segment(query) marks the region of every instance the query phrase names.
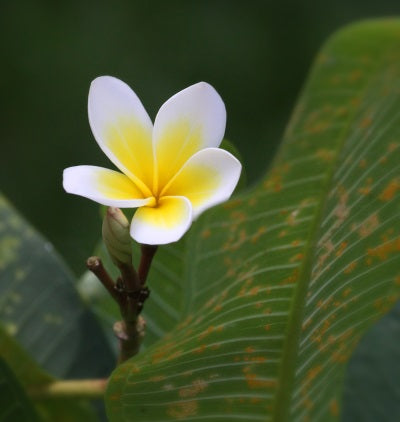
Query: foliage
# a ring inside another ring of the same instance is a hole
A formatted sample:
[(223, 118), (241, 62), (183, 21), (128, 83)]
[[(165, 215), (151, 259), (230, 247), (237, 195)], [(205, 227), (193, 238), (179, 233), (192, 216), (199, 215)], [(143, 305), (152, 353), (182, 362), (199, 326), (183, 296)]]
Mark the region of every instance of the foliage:
[[(14, 372), (19, 382), (28, 390), (34, 389), (55, 379), (45, 371), (62, 378), (106, 376), (112, 369), (115, 359), (93, 314), (84, 306), (75, 289), (72, 276), (51, 246), (26, 223), (4, 198), (0, 197), (0, 355)], [(75, 421), (77, 414), (81, 415), (81, 420), (93, 420), (93, 410), (87, 408), (86, 404), (69, 400), (60, 401), (54, 400), (48, 401), (38, 400), (34, 402), (44, 421)]]
[(346, 377), (342, 417), (345, 422), (360, 421), (370, 422), (379, 421), (396, 421), (400, 419), (399, 381), (400, 377), (400, 367), (398, 363), (400, 352), (400, 302), (363, 338), (351, 358)]
[[(161, 248), (150, 274), (149, 285), (153, 292), (146, 304), (148, 332), (144, 351), (112, 372), (106, 396), (107, 413), (111, 421), (219, 420), (334, 421), (340, 418), (346, 364), (363, 333), (396, 302), (400, 288), (400, 239), (399, 235), (400, 187), (399, 171), (400, 97), (400, 22), (389, 20), (363, 23), (346, 28), (330, 40), (319, 55), (293, 115), (280, 150), (270, 170), (260, 184), (201, 217), (182, 242)], [(53, 251), (2, 200), (0, 236), (0, 265), (1, 319), (6, 331), (46, 369), (61, 376), (81, 376), (74, 371), (81, 367), (86, 377), (100, 375), (112, 358), (103, 332), (116, 316), (116, 310), (89, 279), (80, 280), (79, 289), (101, 322), (96, 321), (76, 294), (71, 277)], [(345, 395), (344, 418), (357, 414), (358, 398), (375, 394), (354, 382), (372, 371), (357, 359), (354, 355)], [(2, 351), (1, 356), (14, 371), (20, 384), (24, 384), (24, 378), (11, 363), (11, 357)], [(47, 345), (58, 336), (62, 337), (54, 348)], [(398, 358), (397, 348), (393, 347), (392, 359)]]
[(399, 286), (398, 188), (399, 80), (397, 22), (363, 24), (345, 30), (330, 41), (319, 57), (285, 137), (284, 144), (271, 170), (260, 186), (201, 219), (187, 240), (185, 267), (185, 306), (181, 312), (182, 323), (145, 353), (116, 369), (109, 385), (108, 408), (112, 421), (140, 417), (142, 421), (208, 417), (220, 420), (230, 420), (234, 417), (249, 420), (332, 420), (339, 415), (344, 366), (361, 335), (370, 324), (389, 309), (396, 299)]
[(20, 386), (13, 373), (2, 359), (0, 359), (0, 422), (7, 422), (17, 421), (24, 422), (37, 422), (38, 419), (33, 408), (21, 386)]

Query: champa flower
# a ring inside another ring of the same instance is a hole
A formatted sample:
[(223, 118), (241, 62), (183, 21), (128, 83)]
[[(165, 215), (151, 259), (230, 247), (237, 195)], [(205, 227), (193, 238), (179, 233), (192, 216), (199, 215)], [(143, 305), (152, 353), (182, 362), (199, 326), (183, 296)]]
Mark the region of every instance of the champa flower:
[(162, 105), (155, 119), (154, 126), (136, 94), (123, 82), (113, 77), (103, 76), (92, 81), (89, 93), (88, 106), (89, 121), (94, 137), (105, 154), (122, 173), (100, 167), (83, 165), (64, 169), (63, 186), (67, 192), (83, 196), (104, 205), (124, 208), (138, 208), (134, 215), (130, 228), (131, 235), (137, 242), (147, 244), (165, 244), (179, 240), (188, 229), (195, 218), (206, 209), (228, 199), (236, 186), (241, 172), (241, 163), (226, 150), (218, 149), (225, 131), (226, 115), (224, 103), (214, 88), (204, 82), (197, 83), (179, 92)]

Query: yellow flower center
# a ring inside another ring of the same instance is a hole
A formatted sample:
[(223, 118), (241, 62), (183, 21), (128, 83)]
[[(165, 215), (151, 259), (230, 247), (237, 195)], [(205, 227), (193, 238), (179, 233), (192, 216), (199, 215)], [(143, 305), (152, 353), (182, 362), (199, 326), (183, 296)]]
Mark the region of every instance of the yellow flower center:
[(148, 207), (154, 207), (156, 208), (159, 204), (159, 198), (153, 196), (152, 198), (151, 196), (149, 203), (145, 205)]

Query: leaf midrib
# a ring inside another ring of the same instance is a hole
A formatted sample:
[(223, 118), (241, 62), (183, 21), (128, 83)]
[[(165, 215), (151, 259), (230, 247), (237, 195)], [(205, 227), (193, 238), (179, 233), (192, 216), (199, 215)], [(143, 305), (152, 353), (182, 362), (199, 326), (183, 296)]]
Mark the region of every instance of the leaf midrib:
[[(272, 417), (272, 421), (277, 422), (282, 422), (287, 421), (290, 414), (290, 407), (291, 395), (295, 378), (295, 370), (298, 356), (300, 335), (305, 306), (305, 301), (308, 290), (308, 284), (311, 279), (312, 266), (316, 253), (316, 248), (318, 241), (318, 236), (323, 214), (329, 194), (333, 185), (334, 177), (339, 166), (343, 149), (346, 143), (347, 137), (359, 109), (355, 109), (349, 115), (347, 121), (338, 137), (337, 148), (337, 153), (328, 172), (326, 173), (325, 182), (322, 184), (321, 191), (326, 193), (322, 195), (315, 213), (314, 221), (310, 229), (310, 233), (305, 245), (304, 261), (300, 267), (298, 280), (289, 314), (282, 354), (282, 360), (278, 378), (276, 398)], [(371, 85), (376, 77), (376, 71), (381, 62), (377, 60), (373, 69), (371, 69), (370, 76), (365, 86), (359, 90), (361, 96), (364, 97), (365, 93)], [(309, 82), (314, 78), (314, 73), (310, 73)], [(306, 83), (303, 92), (307, 91), (308, 82)], [(292, 132), (289, 124), (288, 133)], [(293, 124), (298, 123), (293, 120)]]

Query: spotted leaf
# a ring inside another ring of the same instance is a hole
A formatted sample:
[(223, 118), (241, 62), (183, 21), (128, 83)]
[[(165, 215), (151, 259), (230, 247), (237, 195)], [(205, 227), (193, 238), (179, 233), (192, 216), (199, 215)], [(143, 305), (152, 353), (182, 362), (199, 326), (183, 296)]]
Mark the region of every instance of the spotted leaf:
[[(396, 21), (379, 21), (360, 24), (344, 29), (329, 41), (318, 57), (285, 135), (283, 143), (271, 169), (259, 186), (204, 216), (190, 233), (185, 251), (183, 284), (184, 306), (179, 310), (181, 322), (145, 352), (117, 368), (109, 383), (107, 403), (110, 421), (231, 420), (262, 421), (333, 421), (339, 419), (345, 366), (360, 337), (371, 324), (392, 307), (400, 292), (400, 163), (400, 23)], [(161, 311), (153, 318), (163, 318)]]

